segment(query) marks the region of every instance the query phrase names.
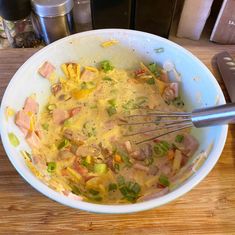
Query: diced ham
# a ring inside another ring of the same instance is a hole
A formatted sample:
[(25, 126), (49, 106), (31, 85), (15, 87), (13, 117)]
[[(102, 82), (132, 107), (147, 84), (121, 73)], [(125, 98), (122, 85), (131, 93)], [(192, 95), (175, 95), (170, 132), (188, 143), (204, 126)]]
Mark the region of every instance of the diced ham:
[(128, 153), (131, 153), (133, 151), (132, 148), (130, 141), (125, 141), (124, 145)]
[(35, 165), (41, 165), (39, 164), (43, 165), (46, 165), (46, 163), (44, 159), (43, 159), (41, 155), (32, 155), (32, 163)]
[(179, 95), (179, 83), (177, 82), (173, 82), (169, 84), (169, 86), (174, 92), (175, 97), (176, 99)]
[(165, 175), (167, 175), (171, 173), (172, 166), (171, 168), (171, 166), (168, 162), (168, 164), (163, 165), (161, 169), (160, 168), (161, 172)]
[(62, 87), (61, 83), (57, 83), (55, 84), (51, 87), (51, 91), (54, 96), (62, 89)]
[(111, 157), (109, 157), (106, 159), (106, 163), (109, 169), (112, 169), (110, 170), (115, 171), (113, 163), (113, 158)]
[(162, 70), (160, 76), (161, 81), (168, 83), (169, 81), (168, 75), (166, 71), (164, 70)]
[(75, 162), (73, 166), (76, 171), (81, 175), (84, 176), (88, 174), (88, 169), (84, 167), (83, 167), (78, 163), (80, 162)]
[(55, 124), (62, 124), (65, 120), (69, 118), (69, 116), (70, 116), (68, 111), (59, 109), (55, 109), (54, 111), (53, 109), (53, 120)]
[(144, 161), (146, 158), (146, 157), (142, 149), (138, 150), (137, 150), (131, 153), (130, 156), (136, 160), (140, 161)]
[(29, 130), (22, 127), (19, 127), (19, 128), (24, 135), (25, 137), (27, 135), (28, 131)]
[[(68, 139), (75, 143), (77, 146), (78, 144), (77, 148), (80, 145), (82, 145), (86, 139), (86, 137), (82, 135), (78, 132), (75, 132), (69, 129), (66, 129), (64, 132), (63, 136)], [(75, 152), (77, 149), (76, 147), (76, 149)]]
[(199, 146), (199, 144), (196, 138), (189, 134), (185, 134), (184, 137), (183, 141), (184, 149), (181, 151), (185, 154), (190, 157), (191, 156), (195, 153)]
[(130, 156), (136, 160), (141, 161), (142, 161), (152, 156), (152, 148), (150, 144), (147, 144), (145, 145), (139, 149), (130, 153)]
[(39, 108), (39, 104), (35, 101), (36, 100), (31, 97), (28, 97), (25, 101), (24, 108), (23, 108), (25, 112), (30, 112), (34, 114), (38, 113)]
[(75, 159), (75, 157), (73, 153), (67, 150), (61, 150), (58, 154), (58, 155), (57, 159), (60, 160), (64, 161), (65, 160), (71, 160)]
[(38, 72), (41, 76), (45, 78), (49, 78), (52, 73), (54, 72), (55, 68), (50, 62), (46, 61), (38, 70)]
[(83, 81), (88, 82), (93, 80), (95, 76), (95, 73), (89, 70), (85, 69), (81, 75), (81, 81)]
[(30, 147), (33, 148), (38, 148), (40, 143), (40, 139), (39, 138), (36, 134), (35, 132), (28, 132), (27, 137), (26, 135), (26, 140)]
[(61, 175), (64, 176), (68, 176), (68, 173), (66, 168), (63, 168), (61, 171)]
[(109, 120), (105, 122), (104, 123), (104, 129), (107, 130), (112, 130), (115, 126), (116, 124), (114, 120)]
[(15, 118), (15, 122), (17, 126), (21, 129), (24, 134), (27, 133), (27, 132), (30, 128), (30, 118), (24, 110), (21, 110), (17, 112)]
[(143, 151), (140, 151), (139, 149), (135, 151), (130, 154), (130, 156), (136, 160), (140, 161), (144, 161), (145, 157), (145, 155), (141, 152)]
[(162, 96), (165, 101), (171, 101), (178, 97), (179, 93), (178, 88), (178, 83), (169, 83), (169, 84), (164, 90)]
[(138, 77), (143, 75), (147, 72), (146, 71), (145, 69), (139, 69), (135, 71), (135, 76)]
[(139, 170), (147, 172), (149, 171), (149, 168), (139, 163), (135, 163), (133, 166), (133, 168)]
[(159, 168), (156, 166), (150, 166), (149, 169), (149, 173), (148, 171), (149, 174), (154, 176), (157, 175), (158, 171), (159, 173)]
[(35, 128), (35, 132), (40, 139), (43, 137), (43, 132), (39, 123), (36, 123)]
[(146, 144), (141, 148), (146, 158), (152, 157), (153, 152), (152, 149), (151, 145), (150, 144)]
[(71, 117), (75, 116), (76, 115), (81, 111), (81, 107), (77, 107), (75, 108), (74, 108), (70, 110), (69, 111)]
[(100, 150), (97, 148), (92, 146), (88, 146), (82, 145), (80, 146), (78, 146), (76, 153), (77, 156), (89, 156), (87, 155), (94, 156), (98, 156), (100, 154)]

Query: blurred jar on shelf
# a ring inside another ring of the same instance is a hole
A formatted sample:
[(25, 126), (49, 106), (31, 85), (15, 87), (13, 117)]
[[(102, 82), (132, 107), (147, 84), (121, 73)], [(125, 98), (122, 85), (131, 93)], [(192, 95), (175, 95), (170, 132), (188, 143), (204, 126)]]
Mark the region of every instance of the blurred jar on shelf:
[(33, 28), (31, 20), (31, 9), (30, 0), (20, 0), (22, 1), (16, 0), (0, 0), (0, 14), (3, 19), (3, 26), (8, 40), (11, 46), (17, 48), (26, 47), (24, 48), (35, 47), (41, 44), (41, 42), (37, 36), (36, 35)]
[(90, 0), (74, 0), (73, 19), (74, 17), (75, 28), (76, 32), (81, 32), (85, 31), (93, 29), (92, 28), (92, 22), (91, 11)]

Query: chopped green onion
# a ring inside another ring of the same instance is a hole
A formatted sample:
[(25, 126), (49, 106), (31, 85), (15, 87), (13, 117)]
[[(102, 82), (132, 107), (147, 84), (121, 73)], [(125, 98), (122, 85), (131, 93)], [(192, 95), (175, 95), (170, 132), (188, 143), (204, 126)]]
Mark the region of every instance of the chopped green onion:
[(148, 166), (152, 165), (153, 161), (154, 161), (153, 157), (150, 157), (145, 159), (145, 164)]
[(72, 187), (71, 185), (72, 193), (73, 193), (77, 195), (80, 195), (81, 193), (80, 189), (76, 186), (74, 184)]
[(108, 102), (110, 105), (115, 107), (116, 103), (116, 99), (111, 99), (109, 100), (108, 101)]
[(99, 195), (90, 195), (92, 194), (88, 195), (88, 197), (90, 200), (97, 201), (102, 201), (102, 197)]
[(123, 103), (122, 107), (127, 110), (132, 109), (138, 108), (135, 106), (135, 103), (133, 99), (128, 100), (124, 105)]
[(175, 138), (175, 142), (180, 143), (184, 140), (184, 135), (177, 135)]
[(120, 176), (117, 177), (118, 186), (120, 187), (125, 184), (125, 178), (124, 177), (120, 175)]
[(154, 147), (154, 151), (157, 156), (157, 157), (161, 157), (165, 155), (166, 155), (166, 154), (171, 147), (171, 146), (168, 142), (164, 141), (160, 141), (160, 142), (155, 144)]
[(11, 132), (12, 133), (8, 133), (8, 137), (11, 144), (15, 147), (17, 147), (20, 143), (20, 141), (19, 140), (15, 134)]
[(104, 163), (96, 163), (98, 164), (94, 164), (94, 172), (98, 174), (102, 174), (106, 173), (108, 169), (106, 164)]
[(136, 109), (141, 108), (141, 105), (145, 103), (145, 101), (146, 103), (148, 98), (144, 96), (140, 96), (142, 97), (137, 97), (135, 100), (133, 99), (128, 100), (127, 102), (122, 105), (122, 108), (126, 109), (124, 110)]
[(80, 86), (80, 87), (82, 90), (87, 89), (92, 89), (96, 87), (94, 86), (96, 86), (94, 82), (90, 81), (91, 82), (82, 82)]
[(159, 144), (161, 145), (164, 151), (168, 151), (170, 149), (171, 145), (166, 141), (161, 141)]
[(138, 183), (134, 183), (134, 184), (131, 189), (133, 189), (131, 190), (137, 194), (141, 191), (140, 185)]
[(96, 136), (96, 127), (93, 125), (95, 125), (92, 121), (88, 121), (84, 123), (83, 126), (83, 130), (82, 128), (83, 133), (89, 137), (94, 136)]
[(110, 185), (109, 183), (108, 191), (112, 191), (117, 190), (117, 184), (113, 183), (111, 183)]
[(105, 60), (101, 62), (101, 67), (104, 72), (107, 72), (113, 70), (114, 68), (110, 62), (111, 61)]
[(108, 77), (104, 77), (103, 79), (102, 77), (102, 80), (107, 81), (113, 81), (112, 78)]
[(164, 175), (160, 175), (159, 179), (159, 183), (164, 186), (166, 186), (166, 187), (170, 185), (170, 183), (168, 177)]
[(87, 89), (87, 83), (86, 82), (82, 82), (80, 86), (81, 89)]
[(138, 183), (134, 182), (129, 181), (131, 182), (125, 182), (120, 186), (119, 187), (120, 192), (121, 192), (125, 199), (126, 199), (131, 202), (135, 202), (138, 197), (139, 192), (140, 194), (141, 189), (140, 185)]
[(90, 188), (89, 193), (95, 196), (99, 194), (99, 191), (93, 190), (95, 189), (91, 189)]
[(56, 162), (48, 162), (47, 165), (47, 171), (50, 173), (54, 172), (56, 168)]
[(116, 107), (112, 106), (109, 106), (106, 110), (109, 116), (111, 116), (117, 113)]
[(157, 156), (157, 157), (161, 157), (165, 155), (165, 152), (164, 151), (159, 144), (156, 144), (154, 147), (154, 151)]
[(86, 196), (91, 200), (98, 201), (102, 201), (102, 197), (99, 195), (99, 191), (92, 189), (90, 189), (87, 194)]
[(120, 167), (118, 163), (115, 163), (114, 166), (115, 172), (118, 172), (120, 169)]
[(56, 107), (56, 104), (49, 104), (47, 107), (47, 109), (50, 111), (54, 111), (52, 110), (56, 109), (57, 105)]
[(160, 70), (159, 72), (160, 68), (157, 64), (153, 63), (152, 63), (148, 65), (148, 69), (154, 74), (158, 77), (160, 76)]
[(89, 164), (84, 157), (81, 162), (81, 165), (87, 168), (88, 168)]
[(139, 108), (140, 108), (142, 104), (146, 103), (148, 99), (148, 97), (144, 96), (139, 96), (141, 97), (137, 97), (136, 100), (136, 104), (138, 107)]
[(59, 149), (57, 150), (60, 150), (68, 146), (70, 142), (68, 141), (70, 140), (64, 139), (60, 142), (60, 143), (57, 148)]
[(92, 105), (89, 107), (92, 109), (96, 109), (97, 107), (98, 109), (97, 104)]
[(155, 63), (152, 63), (148, 65), (148, 69), (153, 73), (155, 73), (157, 69), (157, 67)]
[(68, 127), (72, 122), (73, 119), (71, 118), (69, 118), (65, 120), (63, 124), (64, 127)]
[(32, 161), (31, 154), (30, 154), (26, 151), (21, 150), (20, 152), (21, 154), (24, 158), (26, 160)]
[(155, 79), (154, 78), (150, 78), (147, 80), (147, 84), (152, 85), (156, 84), (155, 83)]
[(42, 128), (47, 131), (48, 131), (49, 125), (48, 123), (44, 123), (43, 125), (42, 123)]
[(123, 161), (127, 167), (131, 167), (132, 165), (132, 163), (131, 163), (129, 158), (127, 154), (123, 151), (119, 149), (117, 152), (121, 157)]
[(164, 52), (164, 48), (160, 47), (161, 48), (156, 48), (155, 51), (156, 53), (160, 53)]

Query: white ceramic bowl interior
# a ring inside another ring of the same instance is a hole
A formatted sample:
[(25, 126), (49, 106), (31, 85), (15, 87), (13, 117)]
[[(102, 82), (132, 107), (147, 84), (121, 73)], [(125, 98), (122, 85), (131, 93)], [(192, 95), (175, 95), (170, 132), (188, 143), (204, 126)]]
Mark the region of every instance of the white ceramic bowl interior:
[[(102, 213), (128, 213), (140, 211), (160, 206), (169, 202), (189, 191), (205, 177), (211, 170), (217, 161), (222, 151), (227, 135), (227, 125), (200, 129), (193, 129), (192, 131), (199, 140), (200, 146), (198, 153), (208, 148), (208, 146), (213, 142), (213, 147), (204, 163), (199, 170), (185, 181), (176, 189), (164, 196), (148, 201), (135, 204), (125, 205), (99, 205), (70, 199), (65, 196), (54, 191), (37, 179), (26, 166), (23, 158), (20, 153), (20, 150), (30, 150), (24, 139), (22, 134), (14, 124), (13, 119), (7, 122), (4, 116), (4, 109), (9, 106), (16, 110), (21, 109), (26, 98), (33, 93), (37, 93), (37, 98), (41, 106), (45, 103), (49, 94), (49, 82), (45, 79), (41, 78), (37, 73), (39, 66), (45, 61), (49, 61), (57, 67), (57, 73), (60, 74), (60, 65), (65, 62), (71, 61), (78, 62), (83, 65), (95, 65), (100, 61), (106, 59), (111, 60), (114, 66), (120, 68), (132, 68), (137, 67), (140, 61), (147, 62), (157, 62), (161, 64), (166, 61), (173, 62), (177, 70), (181, 74), (182, 84), (182, 92), (184, 100), (189, 111), (195, 108), (215, 105), (216, 103), (221, 104), (226, 103), (223, 94), (217, 82), (205, 65), (189, 52), (176, 44), (170, 41), (157, 36), (146, 33), (136, 31), (117, 29), (106, 29), (104, 30), (97, 30), (76, 34), (57, 41), (42, 49), (25, 62), (16, 73), (10, 82), (6, 90), (2, 100), (0, 118), (1, 135), (3, 144), (7, 154), (10, 160), (16, 169), (24, 179), (36, 189), (48, 197), (56, 201), (71, 207), (93, 212)], [(20, 144), (16, 149), (9, 143), (8, 136), (8, 132), (14, 132), (20, 140)], [(111, 39), (115, 39), (119, 41), (117, 45), (106, 48), (100, 46), (101, 43)], [(156, 53), (155, 48), (164, 48), (164, 52), (160, 53)]]

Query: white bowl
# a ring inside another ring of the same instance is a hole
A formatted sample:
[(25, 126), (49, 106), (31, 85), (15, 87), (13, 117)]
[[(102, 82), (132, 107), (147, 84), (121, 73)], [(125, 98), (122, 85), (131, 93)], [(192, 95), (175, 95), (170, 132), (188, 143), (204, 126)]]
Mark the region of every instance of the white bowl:
[[(141, 211), (160, 206), (169, 202), (177, 198), (190, 190), (196, 185), (210, 172), (217, 161), (223, 149), (226, 140), (227, 132), (227, 125), (192, 130), (199, 140), (200, 144), (198, 152), (207, 149), (212, 142), (213, 146), (206, 160), (201, 167), (178, 187), (164, 196), (144, 202), (127, 205), (101, 205), (74, 200), (67, 197), (54, 191), (37, 179), (26, 166), (23, 158), (20, 153), (20, 150), (30, 150), (18, 128), (14, 124), (13, 119), (7, 122), (4, 113), (5, 108), (9, 106), (16, 110), (21, 109), (27, 96), (36, 93), (40, 104), (45, 103), (49, 93), (49, 84), (47, 80), (42, 78), (37, 74), (37, 70), (42, 63), (47, 60), (53, 63), (58, 69), (58, 74), (60, 65), (65, 62), (74, 61), (84, 65), (92, 65), (102, 60), (107, 59), (111, 60), (116, 67), (123, 68), (131, 68), (141, 61), (148, 62), (156, 61), (161, 64), (165, 61), (172, 61), (182, 78), (182, 87), (183, 97), (189, 110), (199, 107), (212, 106), (216, 104), (224, 104), (225, 100), (222, 92), (216, 80), (203, 63), (185, 49), (170, 41), (157, 36), (142, 32), (119, 29), (107, 29), (103, 30), (97, 30), (76, 34), (57, 41), (44, 48), (35, 54), (20, 67), (10, 82), (6, 90), (2, 100), (0, 118), (1, 135), (3, 144), (7, 154), (11, 162), (23, 178), (36, 189), (48, 197), (65, 205), (79, 209), (99, 213), (128, 213)], [(20, 144), (16, 149), (9, 143), (8, 136), (8, 132), (14, 132), (20, 140)], [(100, 46), (101, 43), (111, 39), (117, 39), (120, 44), (106, 48)], [(164, 47), (164, 52), (160, 53), (156, 53), (154, 49)]]

